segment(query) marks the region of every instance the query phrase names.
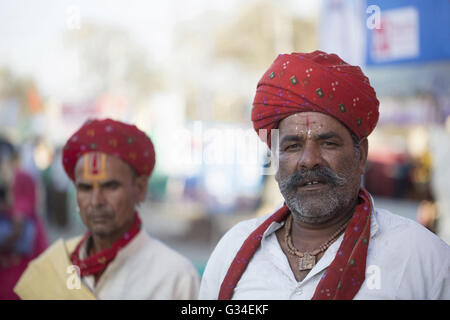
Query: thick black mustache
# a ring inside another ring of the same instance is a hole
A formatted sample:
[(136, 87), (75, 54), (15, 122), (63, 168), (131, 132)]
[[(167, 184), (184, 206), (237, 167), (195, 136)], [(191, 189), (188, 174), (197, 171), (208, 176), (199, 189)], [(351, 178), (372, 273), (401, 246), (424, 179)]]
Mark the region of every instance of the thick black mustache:
[(287, 189), (295, 189), (300, 186), (304, 184), (308, 181), (315, 180), (320, 180), (328, 184), (333, 187), (337, 187), (342, 186), (346, 183), (346, 179), (340, 176), (335, 172), (331, 169), (327, 167), (319, 167), (314, 169), (308, 170), (298, 170), (291, 174), (287, 180), (283, 181), (283, 187)]

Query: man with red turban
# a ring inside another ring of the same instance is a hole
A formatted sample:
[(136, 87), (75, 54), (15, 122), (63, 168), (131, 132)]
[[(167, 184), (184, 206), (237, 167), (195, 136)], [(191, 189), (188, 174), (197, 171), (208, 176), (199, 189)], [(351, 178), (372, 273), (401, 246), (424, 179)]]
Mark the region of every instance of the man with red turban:
[(269, 215), (241, 222), (228, 231), (220, 241), (211, 256), (203, 275), (199, 297), (205, 299), (450, 299), (450, 248), (446, 243), (414, 221), (392, 214), (386, 210), (375, 208), (371, 197), (361, 184), (368, 152), (368, 136), (375, 128), (379, 115), (376, 93), (359, 67), (350, 65), (334, 54), (316, 51), (311, 53), (280, 54), (258, 83), (253, 105), (252, 118), (255, 130), (266, 129), (270, 137), (277, 133), (276, 145), (271, 144), (272, 138), (266, 139), (278, 161), (278, 169), (275, 177), (285, 202), (279, 209)]
[(57, 241), (45, 252), (30, 264), (15, 288), (15, 292), (23, 299), (194, 299), (198, 293), (199, 277), (193, 265), (185, 258), (155, 239), (151, 238), (144, 229), (136, 207), (145, 200), (147, 192), (147, 183), (155, 164), (155, 152), (151, 140), (135, 126), (108, 119), (104, 120), (89, 120), (68, 139), (63, 151), (63, 165), (67, 174), (75, 184), (80, 215), (88, 231), (84, 236), (66, 242), (62, 240)]

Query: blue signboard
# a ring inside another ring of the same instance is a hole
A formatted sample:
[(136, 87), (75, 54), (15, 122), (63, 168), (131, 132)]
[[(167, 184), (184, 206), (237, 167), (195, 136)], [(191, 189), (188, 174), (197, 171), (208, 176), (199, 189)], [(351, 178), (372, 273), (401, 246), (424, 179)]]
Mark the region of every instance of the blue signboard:
[(366, 42), (366, 65), (371, 66), (403, 63), (410, 62), (421, 62), (450, 60), (450, 0), (366, 0), (366, 31), (367, 35)]

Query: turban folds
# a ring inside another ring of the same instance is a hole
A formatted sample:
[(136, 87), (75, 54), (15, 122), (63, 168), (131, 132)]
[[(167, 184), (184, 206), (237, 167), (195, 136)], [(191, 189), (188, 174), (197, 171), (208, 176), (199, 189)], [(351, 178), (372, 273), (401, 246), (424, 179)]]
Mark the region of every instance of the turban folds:
[(69, 138), (64, 147), (62, 156), (63, 166), (67, 174), (73, 181), (75, 180), (74, 173), (75, 166), (79, 158), (86, 153), (91, 152), (102, 152), (119, 158), (127, 163), (135, 169), (139, 175), (151, 175), (155, 164), (155, 153), (153, 144), (149, 137), (135, 126), (109, 119), (99, 120), (95, 119), (89, 120), (76, 132)]
[(368, 136), (375, 128), (379, 115), (378, 109), (379, 103), (374, 90), (370, 85), (369, 81), (359, 67), (347, 64), (335, 54), (330, 54), (320, 51), (315, 51), (311, 53), (296, 53), (279, 55), (258, 83), (251, 116), (255, 130), (264, 129), (277, 129), (281, 120), (296, 113), (309, 111), (324, 113), (337, 119), (360, 139)]

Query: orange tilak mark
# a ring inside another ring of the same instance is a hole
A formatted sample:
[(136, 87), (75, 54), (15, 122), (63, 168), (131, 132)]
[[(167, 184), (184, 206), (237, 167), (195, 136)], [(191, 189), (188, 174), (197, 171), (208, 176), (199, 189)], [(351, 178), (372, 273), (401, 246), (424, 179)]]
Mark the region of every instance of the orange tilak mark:
[(107, 178), (106, 173), (106, 155), (101, 153), (100, 158), (100, 168), (98, 168), (97, 158), (98, 154), (96, 152), (93, 156), (92, 163), (92, 173), (89, 172), (89, 156), (84, 157), (84, 179), (93, 181), (94, 187), (98, 182), (100, 180), (105, 179)]

